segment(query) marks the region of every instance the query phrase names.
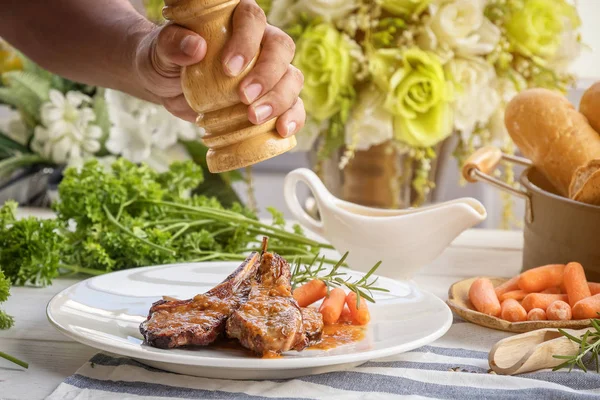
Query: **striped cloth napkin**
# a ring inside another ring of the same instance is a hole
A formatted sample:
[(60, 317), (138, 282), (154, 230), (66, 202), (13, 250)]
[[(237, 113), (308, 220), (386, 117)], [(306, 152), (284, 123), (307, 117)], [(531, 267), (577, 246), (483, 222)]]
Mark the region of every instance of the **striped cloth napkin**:
[(426, 398), (478, 400), (483, 399), (581, 399), (600, 398), (600, 375), (594, 372), (585, 373), (579, 370), (560, 372), (542, 371), (514, 377), (490, 374), (487, 359), (489, 350), (497, 342), (510, 334), (480, 327), (455, 318), (453, 325), (446, 335), (431, 345), (406, 353), (384, 359), (374, 360), (350, 370), (288, 380), (240, 381), (209, 379), (173, 374), (149, 367), (130, 359), (108, 354), (97, 354), (56, 389), (49, 400), (113, 399), (327, 399), (373, 399)]

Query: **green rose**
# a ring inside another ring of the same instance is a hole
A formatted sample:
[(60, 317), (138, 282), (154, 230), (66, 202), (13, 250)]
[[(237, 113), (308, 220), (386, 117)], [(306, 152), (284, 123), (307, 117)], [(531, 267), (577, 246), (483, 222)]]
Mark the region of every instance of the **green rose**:
[(427, 8), (431, 1), (432, 0), (378, 0), (382, 8), (392, 14), (400, 16), (408, 16), (416, 14), (420, 14)]
[(392, 48), (390, 49), (387, 48), (383, 49), (379, 49), (367, 55), (369, 62), (369, 72), (372, 77), (375, 84), (384, 92), (388, 92), (391, 78), (392, 76), (402, 64), (402, 51), (396, 48)]
[(422, 147), (433, 146), (449, 136), (452, 132), (453, 126), (452, 113), (450, 105), (450, 92), (441, 63), (435, 54), (415, 48), (403, 52), (402, 66), (391, 76), (385, 106), (394, 116), (394, 129), (396, 139), (414, 147)]
[(513, 2), (508, 10), (508, 16), (506, 26), (507, 36), (518, 52), (526, 56), (535, 56), (547, 58), (552, 58), (557, 52), (561, 44), (562, 34), (565, 30), (577, 28), (580, 24), (576, 9), (563, 0), (522, 0)]
[(305, 77), (304, 87), (301, 96), (305, 103), (306, 112), (320, 122), (331, 117), (340, 111), (344, 100), (352, 90), (353, 81), (352, 64), (352, 58), (350, 54), (350, 43), (332, 25), (323, 23), (306, 29), (298, 41), (296, 55), (293, 64), (302, 71)]

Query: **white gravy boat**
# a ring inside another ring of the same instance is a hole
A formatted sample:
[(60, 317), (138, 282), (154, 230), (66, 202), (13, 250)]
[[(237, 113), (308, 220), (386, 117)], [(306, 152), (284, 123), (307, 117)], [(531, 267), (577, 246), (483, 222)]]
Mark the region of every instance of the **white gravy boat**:
[[(423, 267), (435, 260), (451, 243), (459, 234), (485, 220), (488, 215), (483, 205), (475, 199), (465, 198), (427, 207), (404, 210), (385, 210), (360, 206), (338, 199), (329, 192), (315, 173), (308, 169), (297, 169), (287, 175), (284, 185), (284, 193), (287, 205), (298, 220), (303, 226), (329, 241), (339, 253), (349, 252), (347, 263), (354, 270), (367, 272), (379, 261), (383, 261), (376, 274), (398, 280), (410, 280)], [(299, 182), (305, 183), (312, 192), (319, 210), (321, 220), (317, 221), (306, 213), (297, 197), (297, 186)]]

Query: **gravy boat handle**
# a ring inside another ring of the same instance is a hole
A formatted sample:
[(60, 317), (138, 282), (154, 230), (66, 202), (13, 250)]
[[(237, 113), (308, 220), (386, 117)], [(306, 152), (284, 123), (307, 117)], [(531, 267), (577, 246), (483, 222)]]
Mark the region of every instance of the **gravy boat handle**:
[(298, 198), (297, 191), (297, 187), (299, 182), (306, 184), (313, 195), (315, 199), (317, 207), (321, 216), (322, 216), (323, 197), (330, 196), (328, 191), (315, 173), (305, 168), (301, 168), (290, 172), (286, 177), (284, 183), (284, 196), (287, 204), (290, 210), (302, 225), (319, 235), (324, 237), (325, 232), (323, 222), (315, 220), (303, 208)]

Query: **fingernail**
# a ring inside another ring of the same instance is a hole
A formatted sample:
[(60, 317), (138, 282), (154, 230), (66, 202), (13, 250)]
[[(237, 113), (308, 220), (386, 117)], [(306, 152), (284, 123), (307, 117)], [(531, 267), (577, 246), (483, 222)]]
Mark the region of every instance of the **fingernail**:
[(264, 121), (272, 115), (273, 109), (270, 105), (262, 105), (260, 106), (259, 106), (254, 109), (256, 117), (259, 123)]
[(245, 63), (245, 61), (243, 57), (238, 55), (233, 57), (227, 62), (226, 66), (228, 70), (231, 75), (235, 76), (239, 75), (244, 67)]
[(261, 84), (255, 83), (246, 87), (244, 91), (245, 96), (248, 102), (251, 103), (255, 101), (261, 94), (263, 90), (263, 88)]
[(298, 126), (296, 122), (292, 121), (293, 122), (289, 122), (286, 127), (287, 131), (286, 133), (286, 137), (288, 137), (292, 135), (296, 132), (297, 126)]
[(193, 57), (197, 52), (200, 47), (201, 41), (200, 37), (191, 35), (185, 37), (180, 44), (181, 51), (188, 56)]

